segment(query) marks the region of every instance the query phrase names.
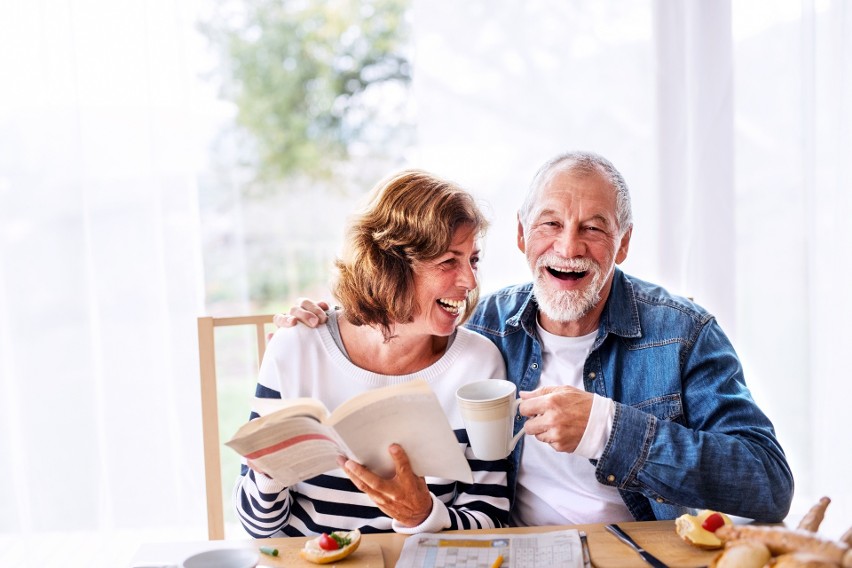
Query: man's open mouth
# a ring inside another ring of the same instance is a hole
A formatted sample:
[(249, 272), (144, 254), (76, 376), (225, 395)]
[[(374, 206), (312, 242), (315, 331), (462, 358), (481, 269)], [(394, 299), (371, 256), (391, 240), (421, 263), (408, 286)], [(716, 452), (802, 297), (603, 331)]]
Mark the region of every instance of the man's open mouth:
[(553, 276), (558, 279), (563, 280), (569, 280), (573, 281), (581, 279), (587, 275), (589, 271), (566, 271), (558, 269), (551, 267), (547, 267), (547, 271)]

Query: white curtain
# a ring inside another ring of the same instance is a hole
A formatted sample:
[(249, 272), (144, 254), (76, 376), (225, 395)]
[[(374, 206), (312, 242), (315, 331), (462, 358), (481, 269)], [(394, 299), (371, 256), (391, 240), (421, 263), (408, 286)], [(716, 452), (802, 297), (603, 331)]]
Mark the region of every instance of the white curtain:
[(843, 351), (850, 340), (843, 324), (852, 312), (852, 302), (845, 290), (852, 258), (852, 239), (842, 226), (852, 213), (852, 84), (849, 73), (852, 64), (852, 10), (847, 2), (687, 2), (660, 0), (655, 5), (658, 107), (657, 157), (660, 189), (660, 226), (661, 279), (681, 289), (693, 291), (697, 300), (712, 309), (736, 343), (756, 397), (774, 421), (794, 471), (797, 487), (794, 511), (800, 512), (824, 494), (833, 498), (826, 529), (842, 530), (852, 517), (852, 488), (832, 472), (852, 469), (852, 443), (839, 433), (849, 431), (852, 421), (846, 408), (852, 391)]
[[(612, 158), (632, 187), (636, 227), (625, 270), (693, 297), (717, 315), (739, 349), (754, 395), (774, 421), (795, 473), (799, 513), (823, 493), (835, 499), (825, 523), (836, 531), (852, 517), (850, 384), (846, 353), (852, 298), (849, 294), (852, 203), (852, 91), (852, 8), (844, 1), (790, 0), (727, 2), (648, 0), (494, 2), (489, 0), (414, 0), (414, 86), (421, 142), (409, 161), (460, 181), (488, 202), (493, 222), (480, 272), (486, 291), (528, 279), (528, 270), (514, 243), (514, 213), (537, 166), (565, 149), (588, 148)], [(172, 525), (205, 531), (194, 318), (204, 311), (196, 182), (206, 152), (204, 126), (219, 116), (196, 86), (195, 2), (81, 0), (26, 2), (0, 2), (0, 512), (0, 533), (36, 534), (61, 530), (107, 530)]]
[(799, 495), (811, 503), (822, 494), (835, 498), (829, 522), (848, 525), (852, 516), (852, 487), (833, 473), (852, 469), (852, 442), (844, 435), (852, 426), (848, 405), (852, 389), (845, 353), (851, 341), (845, 323), (852, 314), (852, 301), (846, 289), (851, 276), (852, 240), (846, 222), (852, 215), (852, 47), (852, 6), (847, 2), (803, 1), (768, 5), (759, 11), (766, 24), (756, 27), (750, 8), (734, 3), (734, 28), (738, 32), (736, 82), (737, 86), (736, 123), (738, 263), (738, 304), (739, 334), (750, 372), (760, 380), (760, 393), (776, 420), (798, 478)]
[(712, 307), (714, 314), (727, 329), (734, 330), (736, 326), (736, 279), (719, 275), (735, 273), (736, 261), (734, 163), (734, 93), (731, 15), (729, 2), (684, 2), (677, 0), (659, 0), (654, 11), (654, 36), (656, 67), (656, 100), (656, 160), (658, 177), (660, 219), (658, 256), (661, 280)]
[(514, 244), (514, 215), (533, 172), (546, 158), (568, 149), (592, 149), (609, 157), (624, 174), (632, 190), (636, 223), (625, 271), (690, 296), (716, 314), (741, 355), (754, 396), (774, 422), (796, 478), (795, 516), (824, 494), (834, 499), (824, 525), (827, 531), (842, 532), (852, 517), (852, 488), (845, 473), (852, 469), (852, 419), (847, 409), (852, 383), (846, 366), (852, 298), (844, 288), (850, 280), (852, 241), (845, 221), (852, 217), (852, 7), (844, 1), (782, 0), (740, 2), (685, 0), (566, 2), (556, 0), (510, 3), (415, 0), (415, 82), (421, 139), (418, 163), (454, 178), (475, 190), (491, 205), (493, 222), (480, 271), (487, 289), (527, 280), (530, 274)]
[(107, 530), (194, 523), (204, 532), (198, 379), (194, 319), (204, 309), (195, 178), (198, 165), (193, 47), (188, 41), (195, 17), (190, 5), (166, 0), (9, 2), (0, 5), (0, 350), (0, 533), (43, 534), (50, 531)]

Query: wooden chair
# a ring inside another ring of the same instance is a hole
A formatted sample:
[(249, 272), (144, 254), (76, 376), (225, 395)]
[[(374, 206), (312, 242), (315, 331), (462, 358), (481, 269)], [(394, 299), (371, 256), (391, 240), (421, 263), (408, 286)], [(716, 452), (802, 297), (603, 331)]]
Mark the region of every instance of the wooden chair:
[(208, 536), (210, 540), (222, 540), (225, 536), (224, 510), (223, 505), (218, 403), (215, 340), (215, 328), (226, 326), (254, 326), (257, 349), (257, 365), (259, 368), (267, 344), (266, 325), (272, 323), (274, 317), (270, 314), (252, 316), (216, 318), (212, 317), (199, 317), (197, 321), (198, 331), (200, 377), (206, 497), (208, 521)]

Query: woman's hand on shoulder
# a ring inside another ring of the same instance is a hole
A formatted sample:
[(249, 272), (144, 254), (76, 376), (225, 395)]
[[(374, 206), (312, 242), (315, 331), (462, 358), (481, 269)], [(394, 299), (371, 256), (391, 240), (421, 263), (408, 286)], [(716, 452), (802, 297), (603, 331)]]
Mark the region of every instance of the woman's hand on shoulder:
[(274, 315), (273, 320), (274, 324), (278, 327), (293, 327), (300, 323), (311, 327), (315, 327), (326, 322), (327, 318), (326, 312), (329, 308), (329, 304), (323, 301), (317, 302), (307, 298), (298, 298), (296, 304), (292, 307), (287, 314), (279, 313)]

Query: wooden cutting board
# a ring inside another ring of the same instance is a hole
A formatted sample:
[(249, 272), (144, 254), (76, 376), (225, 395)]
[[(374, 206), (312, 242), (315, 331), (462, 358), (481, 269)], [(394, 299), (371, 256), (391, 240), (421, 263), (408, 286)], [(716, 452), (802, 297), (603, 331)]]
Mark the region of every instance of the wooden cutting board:
[[(257, 567), (315, 568), (319, 566), (349, 568), (385, 568), (381, 546), (376, 543), (368, 543), (362, 542), (358, 549), (348, 557), (335, 563), (320, 565), (312, 563), (300, 557), (299, 552), (303, 544), (302, 539), (276, 546), (279, 552), (279, 556), (272, 556), (262, 553)], [(257, 548), (264, 545), (264, 541), (256, 541)]]

